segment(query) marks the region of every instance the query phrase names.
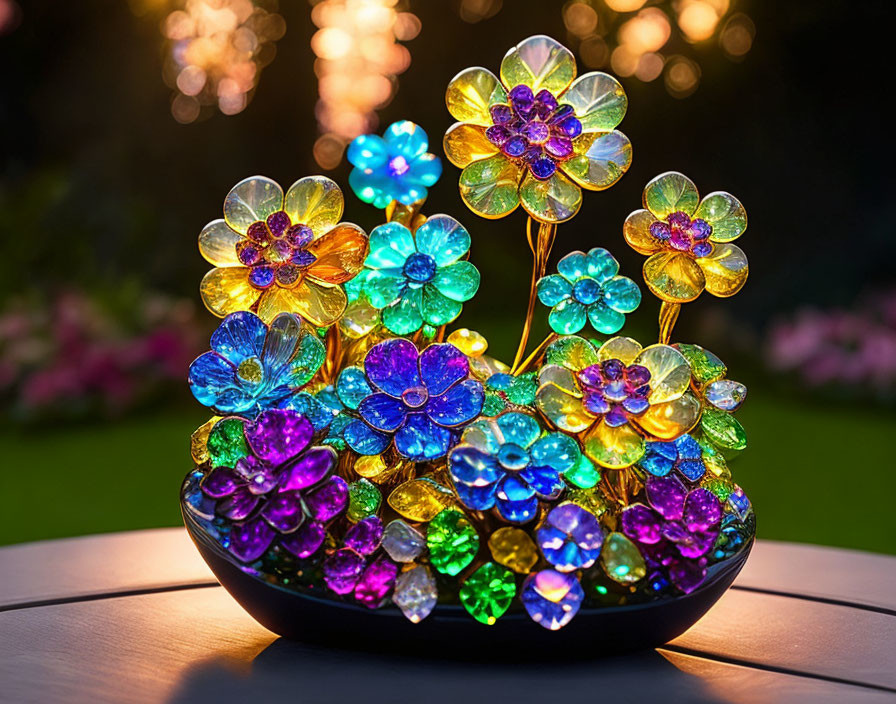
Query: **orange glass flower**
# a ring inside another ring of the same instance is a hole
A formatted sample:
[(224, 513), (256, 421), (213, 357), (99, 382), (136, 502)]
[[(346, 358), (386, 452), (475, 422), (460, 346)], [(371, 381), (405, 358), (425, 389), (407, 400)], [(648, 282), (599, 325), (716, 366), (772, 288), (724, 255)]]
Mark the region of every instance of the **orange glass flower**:
[(643, 192), (643, 208), (630, 214), (624, 223), (624, 237), (632, 248), (650, 257), (645, 261), (643, 272), (646, 284), (653, 294), (668, 303), (684, 303), (694, 300), (705, 290), (714, 296), (727, 297), (736, 294), (746, 282), (749, 269), (746, 255), (739, 247), (730, 243), (746, 231), (747, 214), (738, 199), (726, 192), (712, 192), (701, 200), (693, 182), (681, 173), (668, 172), (658, 176), (648, 183)]
[(277, 182), (258, 176), (240, 181), (228, 194), (224, 203), (224, 218), (210, 222), (199, 235), (199, 249), (204, 258), (216, 267), (206, 274), (200, 285), (201, 298), (211, 312), (221, 317), (240, 310), (253, 311), (268, 324), (280, 312), (297, 313), (316, 326), (328, 326), (339, 319), (348, 304), (343, 285), (362, 270), (369, 247), (367, 234), (355, 224), (339, 222), (345, 202), (337, 183), (323, 176), (311, 176), (296, 181), (285, 194)]

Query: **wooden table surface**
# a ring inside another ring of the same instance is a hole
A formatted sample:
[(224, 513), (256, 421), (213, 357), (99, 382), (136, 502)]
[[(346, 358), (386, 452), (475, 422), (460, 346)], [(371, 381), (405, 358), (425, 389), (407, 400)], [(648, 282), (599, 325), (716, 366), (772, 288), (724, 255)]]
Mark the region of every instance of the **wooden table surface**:
[(553, 663), (538, 667), (500, 663), (439, 660), (322, 649), (280, 639), (250, 618), (215, 581), (182, 529), (161, 529), (17, 545), (0, 549), (0, 702), (313, 702), (342, 703), (536, 702), (547, 704), (650, 702), (896, 702), (896, 558), (836, 549), (760, 541), (732, 589), (688, 632), (660, 649), (627, 656)]

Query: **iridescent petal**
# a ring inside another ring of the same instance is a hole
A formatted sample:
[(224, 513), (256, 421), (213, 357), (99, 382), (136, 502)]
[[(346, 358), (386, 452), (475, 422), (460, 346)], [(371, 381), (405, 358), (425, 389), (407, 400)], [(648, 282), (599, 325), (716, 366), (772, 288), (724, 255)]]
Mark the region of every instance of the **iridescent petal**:
[(541, 369), (539, 373), (539, 385), (551, 383), (562, 389), (571, 395), (578, 396), (582, 395), (577, 383), (573, 372), (565, 367), (553, 364), (546, 364)]
[(535, 491), (538, 496), (543, 499), (548, 500), (556, 499), (560, 494), (566, 485), (554, 468), (545, 466), (539, 467), (529, 466), (519, 471), (519, 478)]
[(313, 230), (315, 237), (321, 236), (338, 223), (342, 215), (344, 204), (343, 195), (338, 185), (332, 180), (323, 176), (309, 176), (296, 181), (287, 191), (284, 201), (284, 209), (290, 217), (293, 223), (305, 224)]
[(247, 357), (260, 356), (265, 343), (265, 338), (267, 334), (267, 327), (256, 315), (246, 311), (238, 311), (227, 316), (211, 336), (210, 345), (211, 349), (237, 365)]
[(386, 432), (394, 432), (404, 423), (407, 413), (407, 409), (402, 401), (384, 393), (375, 393), (365, 398), (358, 407), (358, 411), (364, 420), (375, 429)]
[(288, 289), (275, 286), (265, 291), (258, 304), (258, 314), (266, 323), (282, 312), (295, 312), (315, 326), (326, 327), (337, 321), (343, 313), (347, 304), (347, 298), (341, 286), (326, 286), (306, 278), (294, 288)]
[(571, 394), (552, 383), (545, 383), (540, 386), (536, 394), (536, 405), (540, 412), (555, 426), (561, 430), (572, 433), (579, 433), (594, 424), (595, 418), (586, 413), (584, 409), (582, 399)]
[(570, 297), (572, 293), (572, 285), (563, 276), (556, 274), (543, 277), (537, 282), (537, 295), (542, 304), (551, 307)]
[(364, 291), (370, 304), (377, 309), (385, 308), (401, 297), (407, 287), (407, 280), (401, 273), (391, 273), (398, 270), (372, 270), (364, 282)]
[(334, 284), (344, 283), (354, 277), (362, 270), (369, 247), (368, 238), (361, 228), (351, 223), (340, 223), (324, 235), (314, 241), (308, 246), (307, 251), (315, 256), (316, 260), (306, 269), (306, 275), (318, 281)]
[(463, 169), (459, 182), (460, 194), (466, 205), (476, 214), (489, 219), (500, 218), (510, 213), (520, 204), (519, 185), (523, 175), (522, 167), (509, 160), (502, 153), (489, 158), (473, 162)]
[(701, 407), (699, 400), (690, 393), (686, 393), (680, 397), (671, 401), (650, 406), (647, 411), (632, 420), (644, 431), (654, 437), (664, 440), (672, 440), (689, 431), (696, 425), (700, 417)]
[(587, 254), (587, 274), (600, 283), (603, 284), (617, 275), (619, 270), (619, 264), (609, 251), (601, 247), (594, 247)]
[[(452, 450), (449, 456), (448, 467), (454, 483), (472, 487), (482, 487), (494, 484), (504, 473), (493, 457), (476, 448), (464, 445), (459, 445)], [(488, 506), (470, 506), (477, 509), (489, 508), (494, 504), (493, 500)]]
[(474, 510), (486, 510), (492, 508), (495, 504), (496, 484), (491, 484), (484, 486), (471, 486), (457, 483), (455, 488), (458, 498), (462, 504)]
[(627, 467), (637, 462), (644, 455), (645, 445), (643, 438), (627, 423), (617, 427), (611, 427), (601, 420), (584, 436), (583, 441), (584, 450), (586, 455), (601, 466), (613, 469), (619, 469)]
[(607, 306), (620, 313), (630, 313), (637, 309), (641, 301), (641, 293), (639, 288), (635, 282), (626, 277), (621, 276), (617, 276), (603, 284), (603, 299)]
[(449, 427), (454, 427), (466, 424), (475, 418), (481, 412), (484, 400), (484, 391), (481, 383), (477, 380), (469, 379), (449, 388), (443, 395), (431, 397), (426, 407), (426, 413), (432, 421), (442, 426)]
[(320, 338), (306, 327), (305, 327), (300, 335), (294, 358), (290, 363), (287, 382), (292, 388), (301, 387), (308, 383), (321, 367), (326, 357), (326, 347)]
[(494, 104), (507, 102), (506, 91), (496, 76), (485, 68), (473, 67), (458, 73), (449, 83), (446, 93), (446, 102), (449, 113), (457, 120), (487, 127), (492, 124), (489, 108)]
[(425, 187), (433, 186), (439, 179), (442, 173), (442, 162), (436, 155), (428, 153), (420, 155), (410, 162), (409, 169), (400, 179), (401, 183), (408, 189), (405, 194), (399, 200), (406, 205), (410, 205), (420, 198), (426, 196)]
[(495, 421), (503, 437), (503, 443), (512, 443), (523, 448), (528, 448), (537, 440), (541, 433), (541, 428), (535, 418), (525, 413), (511, 412), (500, 415)]
[(587, 318), (585, 306), (570, 298), (562, 301), (553, 308), (548, 317), (549, 324), (553, 331), (559, 334), (568, 335), (579, 332), (585, 325)]
[(460, 168), (464, 168), (473, 162), (493, 156), (499, 152), (499, 148), (492, 143), (486, 136), (484, 127), (474, 124), (458, 122), (451, 126), (443, 138), (443, 147), (445, 154), (451, 163)]
[(415, 232), (416, 246), (418, 252), (431, 256), (438, 267), (443, 267), (453, 263), (463, 257), (469, 250), (471, 241), (469, 233), (457, 220), (450, 216), (440, 214), (429, 217)]
[(283, 469), (280, 481), (281, 491), (299, 490), (315, 485), (327, 476), (335, 466), (338, 460), (338, 455), (332, 447), (319, 446), (310, 448), (295, 461)]
[(562, 97), (562, 102), (572, 105), (585, 132), (612, 130), (622, 121), (627, 109), (627, 97), (620, 83), (610, 75), (600, 72), (590, 72), (576, 79)]
[(683, 483), (675, 476), (655, 478), (648, 479), (645, 487), (648, 500), (653, 508), (667, 520), (671, 521), (680, 520), (683, 514), (687, 490)]
[(263, 350), (258, 353), (262, 360), (266, 373), (272, 377), (277, 377), (294, 357), (299, 339), (306, 332), (303, 328), (301, 319), (290, 313), (281, 313), (274, 318), (270, 325), (270, 330), (263, 345)]
[(619, 180), (631, 165), (632, 149), (629, 139), (621, 132), (613, 131), (611, 132), (592, 132), (583, 134), (573, 141), (574, 154), (570, 159), (560, 164), (560, 168), (579, 185), (587, 189), (597, 191), (607, 189)]
[(495, 421), (491, 419), (481, 418), (465, 428), (462, 437), (462, 442), (466, 445), (473, 447), (483, 453), (490, 455), (496, 455), (500, 449), (502, 442), (502, 438), (497, 437), (500, 433)]
[(459, 381), (468, 377), (469, 373), (469, 360), (455, 345), (444, 343), (429, 345), (420, 355), (419, 362), (420, 377), (430, 396), (438, 396), (442, 394), (450, 387)]
[(649, 255), (659, 251), (663, 248), (661, 242), (650, 233), (650, 226), (658, 220), (650, 211), (643, 209), (632, 212), (627, 218), (623, 227), (623, 233), (626, 240), (631, 247), (641, 254)]
[(336, 384), (336, 391), (340, 402), (350, 409), (355, 410), (363, 399), (374, 391), (369, 384), (363, 371), (358, 367), (350, 367), (345, 368), (338, 376)]
[(699, 258), (695, 261), (701, 268), (705, 278), (706, 290), (711, 294), (718, 297), (729, 297), (739, 292), (746, 282), (749, 271), (747, 258), (744, 252), (736, 245), (724, 243), (714, 245), (712, 253), (708, 257)]
[(433, 283), (424, 285), (422, 296), (422, 305), (421, 312), (424, 320), (431, 325), (438, 327), (450, 323), (460, 315), (462, 308), (462, 304), (440, 293)]
[(576, 63), (572, 53), (557, 41), (545, 35), (535, 35), (524, 40), (508, 51), (501, 63), (500, 72), (502, 83), (509, 89), (521, 84), (527, 85), (536, 93), (543, 89), (547, 89), (556, 96), (568, 88), (576, 75)]
[(361, 169), (375, 169), (382, 166), (388, 160), (388, 148), (385, 141), (377, 135), (371, 134), (357, 136), (350, 144), (347, 150), (347, 159), (352, 165)]
[(498, 512), (504, 520), (513, 523), (524, 523), (530, 521), (537, 515), (538, 501), (536, 497), (532, 497), (518, 501), (504, 500), (498, 500), (497, 505)]
[(382, 391), (396, 398), (400, 398), (405, 390), (422, 385), (418, 367), (418, 352), (416, 347), (411, 341), (404, 339), (391, 339), (380, 343), (369, 350), (364, 361), (364, 368), (369, 382)]
[(284, 200), (282, 188), (273, 180), (259, 176), (255, 176), (240, 181), (226, 196), (224, 204), (224, 219), (229, 227), (242, 234), (246, 234), (250, 225), (258, 221), (264, 221), (269, 215), (282, 209)]
[(399, 268), (403, 266), (408, 256), (417, 251), (413, 236), (408, 228), (396, 222), (390, 222), (377, 227), (371, 232), (369, 240), (369, 254), (365, 263), (367, 267), (378, 269)]
[(657, 176), (648, 183), (643, 192), (643, 204), (657, 219), (664, 219), (673, 212), (682, 212), (692, 216), (698, 207), (699, 197), (695, 184), (688, 178), (679, 172), (670, 171)]
[(395, 199), (392, 193), (398, 184), (385, 169), (382, 167), (377, 169), (352, 169), (349, 175), (349, 183), (353, 191), (362, 202), (371, 204), (378, 208), (384, 208)]
[(387, 329), (398, 335), (408, 335), (419, 330), (423, 324), (422, 307), (422, 289), (405, 289), (397, 301), (382, 310), (382, 320)]
[(563, 473), (570, 469), (577, 464), (581, 455), (578, 444), (572, 437), (559, 433), (550, 433), (535, 442), (530, 449), (530, 455), (533, 465), (549, 467), (558, 472)]
[(242, 392), (236, 384), (235, 376), (236, 370), (235, 366), (219, 354), (212, 352), (206, 352), (191, 363), (188, 375), (190, 389), (196, 399), (203, 405), (209, 407), (214, 407), (223, 401), (224, 405), (234, 407), (227, 408), (225, 412), (240, 412), (244, 410), (246, 403), (252, 404), (250, 399)]
[(589, 262), (588, 257), (583, 251), (573, 251), (561, 258), (558, 262), (557, 267), (559, 274), (570, 282), (574, 283), (583, 277), (588, 273), (588, 268)]
[(535, 495), (535, 489), (526, 482), (516, 473), (508, 473), (497, 483), (497, 496), (499, 503), (503, 501), (512, 502), (517, 502), (524, 501), (531, 498)]
[(395, 446), (399, 453), (411, 460), (418, 461), (431, 461), (444, 456), (448, 450), (452, 437), (451, 431), (434, 423), (423, 413), (409, 414), (406, 424), (395, 433)]
[(546, 351), (546, 362), (550, 365), (560, 365), (574, 371), (580, 371), (600, 361), (597, 351), (593, 345), (581, 337), (577, 336), (560, 337), (550, 344)]
[(351, 449), (362, 455), (377, 455), (384, 451), (391, 441), (390, 436), (373, 429), (361, 420), (354, 419), (343, 429), (343, 437)]
[(672, 251), (662, 251), (652, 255), (644, 262), (643, 273), (648, 289), (663, 301), (674, 303), (685, 303), (696, 299), (705, 288), (706, 280), (702, 269), (693, 258), (684, 253)]
[(538, 180), (527, 170), (519, 189), (519, 199), (527, 213), (540, 222), (557, 223), (566, 221), (575, 216), (581, 206), (582, 200), (582, 192), (578, 185), (565, 176), (559, 170), (546, 180)]
[(599, 302), (588, 307), (587, 312), (588, 319), (594, 329), (603, 334), (613, 334), (619, 331), (623, 327), (625, 320), (625, 316), (621, 313), (613, 309), (601, 302)]
[(612, 359), (617, 359), (626, 365), (632, 364), (643, 348), (638, 342), (629, 337), (619, 336), (606, 341), (600, 348), (597, 354), (597, 361), (604, 361)]
[(243, 236), (229, 227), (223, 219), (217, 219), (207, 224), (199, 234), (198, 242), (200, 254), (210, 263), (217, 267), (236, 267), (242, 265), (237, 255), (236, 246), (239, 242), (244, 240)]
[(677, 399), (688, 389), (690, 382), (691, 370), (687, 360), (681, 352), (668, 345), (656, 344), (644, 348), (633, 363), (646, 367), (650, 373), (650, 392), (648, 399), (652, 405)]
[(240, 310), (249, 310), (259, 298), (260, 292), (249, 284), (248, 277), (249, 270), (245, 267), (233, 268), (214, 268), (204, 276), (200, 285), (200, 296), (206, 307), (214, 314), (221, 317)]
[(737, 198), (726, 192), (713, 192), (704, 197), (696, 211), (694, 217), (703, 219), (711, 225), (713, 229), (710, 240), (714, 242), (730, 242), (742, 235), (747, 226), (747, 215), (743, 206)]
[(407, 120), (393, 122), (384, 132), (383, 139), (389, 146), (390, 154), (403, 156), (409, 162), (424, 154), (428, 148), (428, 138), (425, 132), (419, 125)]

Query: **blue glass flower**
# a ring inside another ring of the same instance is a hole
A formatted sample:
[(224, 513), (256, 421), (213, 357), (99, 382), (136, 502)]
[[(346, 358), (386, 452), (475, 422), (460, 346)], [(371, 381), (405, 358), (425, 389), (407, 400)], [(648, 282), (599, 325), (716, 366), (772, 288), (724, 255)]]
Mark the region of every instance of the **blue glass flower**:
[(470, 235), (459, 222), (447, 215), (434, 215), (418, 228), (414, 234), (400, 223), (392, 222), (381, 225), (374, 229), (370, 237), (371, 248), (362, 273), (364, 294), (372, 306), (382, 310), (382, 323), (396, 335), (407, 335), (417, 331), (425, 324), (437, 327), (447, 324), (457, 318), (462, 309), (462, 303), (472, 298), (480, 285), (480, 274), (474, 265), (464, 259), (470, 248)]
[(211, 350), (194, 360), (189, 369), (189, 383), (192, 393), (199, 402), (222, 415), (236, 414), (253, 416), (264, 410), (276, 408), (310, 381), (320, 368), (325, 358), (325, 346), (314, 331), (295, 314), (283, 313), (275, 317), (269, 327), (251, 312), (240, 311), (228, 315), (211, 337)]
[(371, 134), (358, 136), (349, 146), (347, 155), (349, 162), (355, 167), (349, 175), (349, 183), (359, 199), (378, 208), (386, 208), (393, 200), (408, 205), (427, 197), (427, 187), (433, 186), (441, 176), (442, 168), (440, 159), (432, 153), (427, 153), (428, 139), (422, 128), (410, 121), (398, 121), (389, 126), (382, 137)]
[(578, 333), (588, 321), (596, 331), (606, 334), (613, 334), (621, 329), (625, 320), (625, 314), (633, 312), (640, 304), (641, 294), (637, 285), (629, 278), (618, 275), (619, 264), (607, 250), (602, 248), (593, 248), (587, 254), (577, 250), (562, 258), (558, 263), (558, 273), (543, 277), (537, 282), (537, 295), (543, 304), (552, 308), (549, 317), (549, 324), (556, 333), (565, 335)]
[(603, 531), (596, 516), (577, 504), (566, 502), (556, 506), (550, 511), (536, 531), (536, 542), (545, 558), (557, 571), (566, 573), (581, 569), (586, 569), (595, 563), (600, 554), (604, 538)]
[(706, 472), (702, 449), (698, 442), (690, 435), (686, 434), (670, 442), (647, 442), (644, 456), (637, 463), (639, 467), (653, 475), (659, 477), (667, 476), (673, 469), (677, 470), (682, 476), (692, 482), (699, 480)]
[(431, 344), (421, 354), (411, 341), (399, 338), (383, 341), (369, 350), (364, 361), (364, 371), (350, 367), (344, 370), (337, 381), (337, 393), (347, 408), (355, 410), (360, 417), (349, 422), (343, 431), (343, 436), (350, 447), (360, 454), (370, 455), (382, 453), (393, 440), (398, 454), (415, 461), (427, 461), (443, 457), (461, 429), (477, 417), (482, 410), (484, 395), (482, 383), (469, 377), (469, 360), (463, 353), (451, 344)]
[(539, 500), (550, 500), (558, 497), (566, 485), (561, 475), (578, 467), (583, 455), (578, 444), (572, 437), (559, 432), (544, 433), (536, 418), (525, 413), (507, 412), (493, 419), (482, 418), (471, 425), (464, 432), (461, 443), (450, 452), (448, 464), (449, 471), (459, 498), (464, 505), (474, 510), (486, 510), (494, 507), (506, 521), (523, 524), (536, 516)]

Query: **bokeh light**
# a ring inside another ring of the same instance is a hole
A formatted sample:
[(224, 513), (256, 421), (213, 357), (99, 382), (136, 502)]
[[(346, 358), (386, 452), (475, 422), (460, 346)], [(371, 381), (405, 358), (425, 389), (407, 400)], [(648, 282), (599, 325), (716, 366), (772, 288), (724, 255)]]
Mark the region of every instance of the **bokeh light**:
[(469, 23), (476, 23), (490, 18), (497, 14), (501, 9), (503, 4), (501, 0), (460, 0), (458, 8), (459, 15), (462, 20)]
[(356, 136), (375, 131), (378, 123), (376, 111), (390, 102), (397, 88), (397, 76), (407, 70), (411, 61), (410, 51), (398, 42), (414, 39), (422, 28), (419, 18), (404, 9), (398, 0), (319, 0), (313, 4), (311, 19), (318, 28), (311, 40), (311, 47), (316, 57), (314, 68), (318, 81), (319, 98), (315, 112), (321, 135), (314, 144), (313, 153), (316, 163), (324, 169), (335, 169), (341, 161), (346, 145)]
[(0, 36), (7, 34), (15, 30), (20, 23), (22, 14), (20, 6), (13, 0), (0, 0)]

